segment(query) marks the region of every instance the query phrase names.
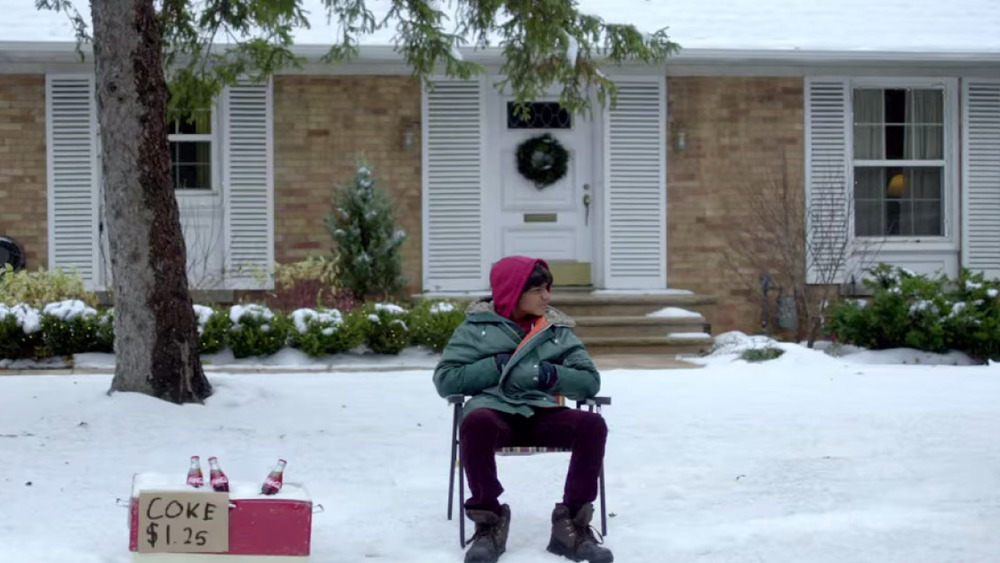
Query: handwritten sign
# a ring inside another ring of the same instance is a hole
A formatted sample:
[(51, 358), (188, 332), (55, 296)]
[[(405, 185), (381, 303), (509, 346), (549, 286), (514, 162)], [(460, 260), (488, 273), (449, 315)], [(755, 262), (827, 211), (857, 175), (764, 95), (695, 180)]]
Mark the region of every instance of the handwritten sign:
[(193, 553), (226, 553), (229, 548), (229, 497), (228, 493), (184, 491), (142, 491), (139, 496), (138, 541), (138, 551), (143, 553), (160, 552)]

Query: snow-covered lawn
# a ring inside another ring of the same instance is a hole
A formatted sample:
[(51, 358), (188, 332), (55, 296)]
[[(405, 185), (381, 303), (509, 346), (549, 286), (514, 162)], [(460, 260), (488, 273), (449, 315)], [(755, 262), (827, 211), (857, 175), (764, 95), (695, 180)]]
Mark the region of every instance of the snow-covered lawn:
[[(902, 354), (870, 353), (836, 358), (784, 344), (785, 356), (764, 364), (748, 364), (726, 354), (706, 359), (703, 370), (605, 372), (602, 392), (615, 400), (605, 412), (611, 430), (606, 461), (610, 528), (606, 542), (620, 562), (875, 563), (996, 562), (1000, 554), (1000, 366), (898, 365)], [(445, 520), (450, 413), (425, 370), (400, 372), (251, 374), (211, 373), (217, 393), (203, 406), (176, 406), (133, 394), (105, 395), (111, 376), (0, 376), (0, 561), (7, 563), (114, 563), (128, 561), (127, 510), (115, 502), (128, 497), (135, 472), (174, 472), (183, 481), (190, 455), (218, 456), (231, 480), (261, 481), (279, 456), (288, 459), (287, 480), (302, 483), (326, 510), (314, 516), (312, 562), (460, 562), (456, 522)], [(500, 561), (531, 563), (560, 561), (545, 551), (551, 505), (559, 498), (568, 456), (560, 454), (500, 459), (500, 472), (514, 514), (507, 553)]]

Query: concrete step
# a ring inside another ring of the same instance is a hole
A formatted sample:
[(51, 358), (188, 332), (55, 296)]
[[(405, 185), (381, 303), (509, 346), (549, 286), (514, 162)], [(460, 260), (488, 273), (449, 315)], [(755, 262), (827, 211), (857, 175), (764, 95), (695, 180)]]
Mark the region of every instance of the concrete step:
[(553, 294), (550, 302), (552, 306), (575, 318), (580, 317), (643, 316), (667, 307), (674, 307), (701, 313), (703, 317), (707, 307), (714, 305), (717, 300), (710, 296), (694, 294), (653, 293), (649, 294), (609, 294), (561, 291), (557, 289)]
[(661, 355), (672, 357), (679, 355), (694, 355), (709, 352), (715, 340), (709, 336), (696, 338), (669, 336), (660, 337), (590, 337), (582, 339), (589, 352), (595, 355), (624, 354), (629, 355)]
[(667, 336), (671, 333), (684, 333), (711, 332), (705, 317), (698, 316), (672, 317), (619, 316), (575, 317), (577, 325), (574, 330), (576, 334), (582, 338), (593, 337), (648, 337)]
[(601, 354), (593, 356), (594, 362), (598, 369), (602, 371), (617, 369), (642, 370), (649, 369), (653, 370), (674, 369), (703, 369), (703, 365), (668, 355), (658, 354), (647, 355), (637, 354)]
[[(555, 288), (551, 302), (552, 306), (574, 318), (577, 324), (575, 331), (593, 354), (632, 356), (648, 356), (654, 360), (682, 355), (696, 355), (711, 349), (714, 342), (708, 320), (717, 301), (714, 297), (687, 293), (656, 292), (650, 293), (605, 293), (582, 289)], [(646, 315), (668, 307), (680, 309), (689, 313), (682, 316), (662, 316), (650, 317)], [(466, 296), (460, 301), (471, 301), (477, 297)], [(420, 299), (429, 296), (414, 296)]]

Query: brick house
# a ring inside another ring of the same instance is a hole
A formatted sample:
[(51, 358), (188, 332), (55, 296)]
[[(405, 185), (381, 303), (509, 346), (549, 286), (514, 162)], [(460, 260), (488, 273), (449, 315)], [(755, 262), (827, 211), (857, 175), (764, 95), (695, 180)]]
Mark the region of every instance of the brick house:
[[(587, 117), (562, 114), (551, 98), (536, 101), (537, 119), (527, 124), (510, 123), (508, 98), (492, 88), (493, 75), (469, 82), (441, 78), (431, 91), (412, 79), (383, 36), (370, 37), (357, 60), (332, 67), (318, 63), (274, 77), (268, 84), (232, 87), (194, 124), (175, 124), (171, 137), (177, 186), (193, 279), (230, 289), (254, 287), (255, 279), (240, 274), (246, 267), (293, 261), (325, 252), (332, 242), (323, 222), (334, 184), (351, 178), (356, 154), (364, 152), (399, 207), (398, 220), (409, 235), (403, 265), (414, 292), (474, 292), (486, 289), (489, 265), (505, 253), (527, 253), (549, 258), (564, 278), (613, 293), (687, 289), (719, 299), (711, 320), (716, 330), (753, 329), (760, 315), (751, 291), (721, 274), (728, 233), (746, 226), (741, 187), (789, 167), (808, 200), (836, 206), (853, 197), (842, 224), (810, 225), (811, 232), (848, 240), (880, 239), (877, 259), (924, 272), (968, 267), (1000, 276), (1000, 78), (1000, 6), (988, 0), (965, 0), (956, 4), (888, 0), (874, 5), (853, 0), (826, 5), (768, 0), (752, 3), (683, 0), (655, 5), (640, 0), (580, 0), (580, 10), (605, 15), (610, 20), (631, 12), (652, 28), (668, 25), (683, 50), (665, 65), (606, 69), (620, 86), (619, 106)], [(0, 229), (25, 245), (30, 267), (76, 267), (94, 288), (104, 284), (98, 145), (92, 67), (76, 58), (72, 36), (58, 14), (38, 13), (26, 1), (19, 16), (0, 24)], [(521, 141), (542, 131), (554, 134), (573, 154), (564, 180), (539, 191), (517, 174), (512, 153)], [(318, 58), (327, 29), (319, 22), (298, 39), (300, 53)], [(466, 57), (498, 69), (497, 53), (462, 51)], [(848, 281), (845, 267), (836, 281)]]

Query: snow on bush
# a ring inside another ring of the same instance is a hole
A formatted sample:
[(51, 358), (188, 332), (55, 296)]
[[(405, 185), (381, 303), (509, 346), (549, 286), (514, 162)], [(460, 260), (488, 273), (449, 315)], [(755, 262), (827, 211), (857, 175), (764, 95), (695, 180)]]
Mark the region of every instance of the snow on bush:
[(444, 314), (452, 312), (456, 310), (455, 306), (451, 303), (441, 301), (443, 302), (436, 302), (431, 306), (429, 310), (431, 314)]
[(391, 303), (384, 303), (378, 302), (374, 304), (375, 311), (382, 313), (386, 313), (390, 315), (405, 315), (407, 312), (407, 310), (398, 305)]
[(412, 331), (412, 343), (425, 346), (436, 352), (441, 352), (447, 344), (453, 332), (463, 321), (465, 317), (464, 310), (455, 304), (447, 301), (439, 301), (423, 300), (416, 306), (410, 316), (410, 324)]
[(38, 333), (41, 329), (40, 311), (24, 303), (11, 306), (0, 304), (0, 321), (4, 321), (9, 318), (13, 324), (26, 334)]
[(268, 307), (258, 304), (238, 304), (230, 307), (230, 319), (235, 329), (241, 327), (242, 323), (246, 322), (251, 325), (260, 326), (265, 326), (274, 318), (274, 314)]
[(410, 342), (410, 332), (407, 324), (408, 316), (407, 310), (395, 304), (378, 302), (367, 305), (362, 308), (362, 313), (369, 322), (363, 324), (364, 343), (374, 352), (380, 354), (399, 354)]
[(291, 317), (294, 328), (291, 334), (291, 345), (314, 357), (345, 352), (361, 343), (362, 338), (354, 323), (345, 322), (344, 316), (338, 309), (318, 309), (302, 308), (293, 312)]
[(78, 353), (93, 351), (99, 348), (99, 344), (97, 335), (99, 318), (97, 310), (82, 301), (74, 299), (49, 303), (44, 306), (40, 315), (44, 345), (48, 354), (54, 356), (68, 356)]
[(97, 316), (97, 311), (80, 300), (73, 299), (55, 302), (45, 305), (42, 311), (42, 315), (48, 315), (64, 321), (71, 321), (80, 318), (94, 317)]
[(18, 304), (11, 307), (0, 303), (0, 359), (21, 359), (35, 356), (38, 347), (42, 341), (40, 311), (26, 304)]
[(199, 352), (203, 354), (217, 353), (226, 347), (228, 340), (228, 335), (233, 325), (230, 316), (231, 311), (222, 310), (194, 303), (193, 307), (196, 320), (199, 339)]
[(287, 345), (289, 333), (289, 321), (283, 314), (274, 312), (265, 306), (257, 304), (237, 304), (229, 308), (229, 319), (232, 324), (227, 336), (228, 342), (233, 353), (236, 358), (255, 356), (267, 356), (275, 353)]

